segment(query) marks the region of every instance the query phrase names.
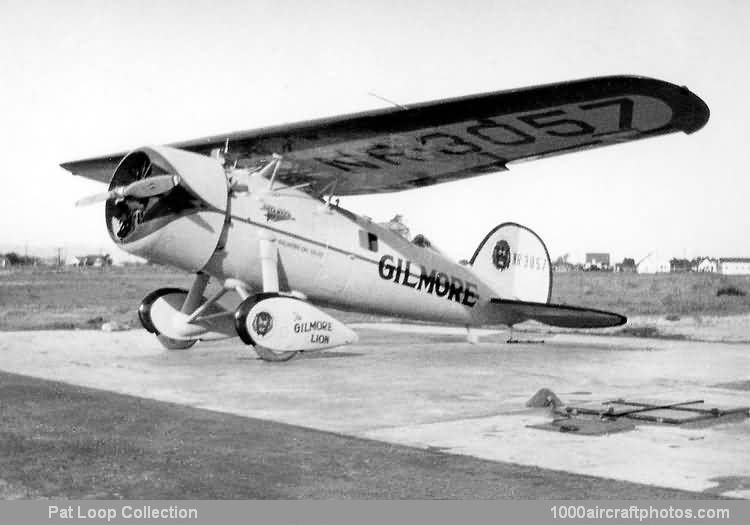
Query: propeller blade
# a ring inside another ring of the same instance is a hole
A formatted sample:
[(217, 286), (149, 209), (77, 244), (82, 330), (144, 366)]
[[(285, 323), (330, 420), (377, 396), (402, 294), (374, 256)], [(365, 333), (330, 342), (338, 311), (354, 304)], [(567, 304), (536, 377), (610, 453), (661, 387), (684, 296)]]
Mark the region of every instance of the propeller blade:
[(117, 192), (113, 191), (106, 192), (92, 195), (78, 200), (75, 204), (76, 207), (81, 207), (90, 205), (95, 203), (109, 200), (118, 196)]
[(132, 183), (125, 187), (122, 193), (124, 197), (146, 198), (166, 193), (175, 187), (180, 183), (180, 179), (178, 175), (160, 175), (139, 180)]
[(118, 186), (107, 192), (92, 195), (79, 200), (74, 205), (80, 207), (117, 198), (133, 197), (136, 198), (146, 198), (166, 193), (181, 183), (179, 175), (160, 175), (136, 181), (126, 186)]

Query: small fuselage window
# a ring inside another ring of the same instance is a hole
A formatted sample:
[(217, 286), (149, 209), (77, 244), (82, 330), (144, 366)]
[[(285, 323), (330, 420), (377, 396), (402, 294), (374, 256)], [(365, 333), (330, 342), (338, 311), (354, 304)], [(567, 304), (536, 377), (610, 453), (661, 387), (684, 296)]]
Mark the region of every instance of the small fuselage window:
[(378, 236), (372, 233), (362, 230), (359, 231), (360, 242), (361, 246), (369, 251), (378, 252)]

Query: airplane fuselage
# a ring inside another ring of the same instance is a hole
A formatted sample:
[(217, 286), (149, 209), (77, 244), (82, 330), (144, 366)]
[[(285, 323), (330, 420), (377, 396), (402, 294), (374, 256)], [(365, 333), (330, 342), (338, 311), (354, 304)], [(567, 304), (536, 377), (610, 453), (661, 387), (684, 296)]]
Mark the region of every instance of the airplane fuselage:
[(313, 197), (300, 190), (278, 187), (277, 191), (270, 191), (268, 180), (249, 177), (248, 192), (230, 195), (225, 237), (205, 268), (205, 272), (218, 279), (237, 278), (256, 291), (263, 291), (263, 270), (261, 244), (267, 241), (275, 252), (280, 290), (300, 292), (314, 303), (349, 310), (460, 325), (481, 325), (489, 321), (484, 307), (493, 291), (468, 267), (457, 264), (430, 247), (416, 245), (398, 234), (367, 219)]

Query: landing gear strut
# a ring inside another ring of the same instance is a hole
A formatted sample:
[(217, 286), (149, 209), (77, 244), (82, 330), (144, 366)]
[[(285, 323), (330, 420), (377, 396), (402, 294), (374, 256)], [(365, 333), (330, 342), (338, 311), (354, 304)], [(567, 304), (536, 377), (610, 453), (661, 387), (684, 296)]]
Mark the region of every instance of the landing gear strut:
[[(299, 351), (294, 350), (286, 351), (276, 351), (263, 346), (254, 341), (248, 332), (248, 315), (251, 309), (257, 302), (257, 297), (247, 294), (242, 297), (243, 301), (237, 308), (234, 315), (235, 325), (238, 334), (245, 344), (252, 345), (255, 351), (262, 360), (270, 362), (283, 362), (288, 361), (298, 355)], [(279, 293), (278, 260), (278, 253), (272, 237), (265, 233), (261, 236), (259, 249), (260, 253), (263, 288), (264, 295)], [(279, 160), (275, 158), (273, 162), (274, 168), (271, 185), (272, 186)]]
[[(183, 313), (189, 313), (197, 308), (203, 299), (203, 295), (209, 281), (210, 277), (206, 274), (199, 272), (196, 276), (190, 291), (187, 293), (180, 310)], [(189, 349), (196, 344), (197, 339), (190, 339), (184, 340), (174, 339), (162, 334), (158, 334), (157, 339), (164, 348), (168, 350), (185, 350)]]

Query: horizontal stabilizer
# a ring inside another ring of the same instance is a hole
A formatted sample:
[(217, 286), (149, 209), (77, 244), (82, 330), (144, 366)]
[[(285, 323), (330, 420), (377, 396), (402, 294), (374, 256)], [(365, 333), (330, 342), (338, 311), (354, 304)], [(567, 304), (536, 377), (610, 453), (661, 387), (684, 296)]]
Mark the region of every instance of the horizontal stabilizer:
[(603, 328), (623, 325), (627, 322), (627, 318), (615, 313), (572, 306), (508, 300), (492, 298), (491, 303), (499, 306), (502, 310), (504, 319), (511, 320), (506, 324), (514, 324), (528, 320), (534, 320), (552, 326), (567, 328)]

